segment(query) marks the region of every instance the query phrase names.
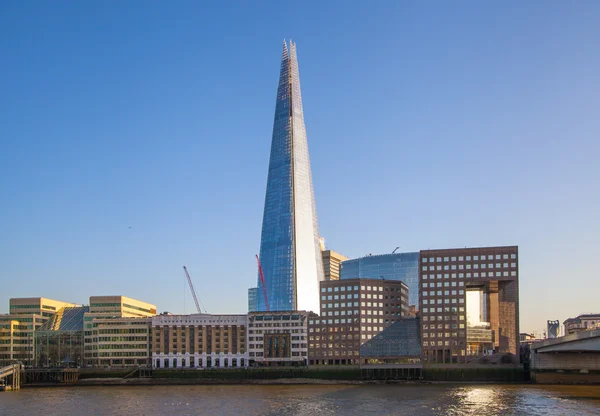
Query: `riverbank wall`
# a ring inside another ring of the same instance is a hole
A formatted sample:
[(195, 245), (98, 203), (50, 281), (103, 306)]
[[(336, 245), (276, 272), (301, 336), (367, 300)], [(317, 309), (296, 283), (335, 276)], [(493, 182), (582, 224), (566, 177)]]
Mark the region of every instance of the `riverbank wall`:
[[(396, 383), (479, 382), (521, 383), (526, 380), (522, 368), (514, 367), (498, 368), (381, 368), (376, 369), (344, 368), (317, 368), (271, 369), (193, 370), (156, 370), (145, 373), (143, 377), (130, 371), (116, 370), (99, 370), (81, 369), (76, 382), (67, 385), (85, 386), (96, 385), (184, 385), (197, 384), (201, 385), (212, 384), (373, 384)], [(22, 386), (61, 385), (66, 384), (30, 383)]]

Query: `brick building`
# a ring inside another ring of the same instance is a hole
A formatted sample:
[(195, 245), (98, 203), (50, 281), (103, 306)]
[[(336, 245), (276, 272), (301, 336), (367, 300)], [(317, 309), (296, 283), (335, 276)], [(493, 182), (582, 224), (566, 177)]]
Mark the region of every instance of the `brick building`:
[(321, 317), (310, 317), (308, 326), (309, 344), (309, 365), (360, 365), (360, 346), (407, 314), (408, 306), (408, 288), (405, 283), (395, 280), (369, 279), (326, 280), (320, 283)]
[(421, 325), (423, 360), (430, 363), (460, 363), (484, 354), (507, 353), (518, 355), (519, 347), (519, 330), (518, 247), (514, 246), (496, 247), (433, 250), (424, 250), (420, 252), (419, 280)]

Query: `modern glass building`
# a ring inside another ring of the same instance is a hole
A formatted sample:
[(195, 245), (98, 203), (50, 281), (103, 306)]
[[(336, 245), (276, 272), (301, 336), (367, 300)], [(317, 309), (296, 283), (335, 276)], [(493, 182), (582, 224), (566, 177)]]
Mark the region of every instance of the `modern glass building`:
[(248, 312), (256, 312), (257, 310), (257, 304), (258, 288), (254, 287), (248, 289)]
[(399, 280), (405, 283), (409, 289), (409, 306), (414, 306), (418, 308), (419, 303), (418, 299), (419, 287), (418, 289), (419, 269), (419, 252), (412, 252), (410, 253), (398, 253), (378, 255), (370, 255), (365, 257), (349, 260), (342, 262), (340, 279), (374, 279)]
[[(296, 310), (315, 311), (319, 309), (319, 284), (324, 278), (317, 217), (306, 133), (304, 121), (296, 47), (291, 41), (289, 51), (284, 40), (276, 104), (263, 219), (260, 252), (260, 259), (263, 270), (269, 309), (273, 311)], [(266, 311), (267, 307), (263, 296), (257, 296), (257, 311)], [(258, 280), (258, 293), (262, 293), (262, 286), (260, 276)]]

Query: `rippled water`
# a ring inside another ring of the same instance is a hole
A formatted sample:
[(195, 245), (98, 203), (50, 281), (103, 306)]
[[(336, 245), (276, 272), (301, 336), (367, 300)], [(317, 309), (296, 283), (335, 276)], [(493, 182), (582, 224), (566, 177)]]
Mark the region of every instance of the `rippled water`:
[(266, 386), (247, 385), (239, 386), (66, 387), (62, 388), (29, 388), (16, 392), (0, 393), (0, 415), (20, 416), (39, 415), (56, 416), (61, 415), (125, 415), (129, 416), (146, 415), (336, 415), (502, 415), (600, 415), (600, 387), (596, 386), (436, 385), (334, 385)]

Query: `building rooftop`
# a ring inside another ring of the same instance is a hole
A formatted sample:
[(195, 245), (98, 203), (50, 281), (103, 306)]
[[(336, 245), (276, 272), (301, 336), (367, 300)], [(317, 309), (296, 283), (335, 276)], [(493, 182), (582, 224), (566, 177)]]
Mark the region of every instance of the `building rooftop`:
[(89, 311), (89, 307), (85, 306), (81, 307), (64, 307), (60, 309), (47, 321), (39, 328), (37, 332), (50, 331), (82, 331), (84, 328), (84, 313)]

